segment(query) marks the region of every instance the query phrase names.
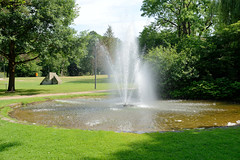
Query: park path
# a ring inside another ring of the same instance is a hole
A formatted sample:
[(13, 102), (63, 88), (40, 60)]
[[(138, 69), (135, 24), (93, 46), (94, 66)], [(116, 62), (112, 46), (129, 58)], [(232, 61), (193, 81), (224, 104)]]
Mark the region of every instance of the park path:
[(4, 100), (17, 99), (29, 98), (40, 97), (58, 96), (67, 95), (79, 95), (83, 94), (96, 93), (101, 93), (111, 91), (109, 90), (97, 90), (95, 91), (88, 91), (78, 92), (62, 93), (58, 93), (46, 94), (30, 95), (22, 95), (12, 96), (0, 97), (0, 100)]

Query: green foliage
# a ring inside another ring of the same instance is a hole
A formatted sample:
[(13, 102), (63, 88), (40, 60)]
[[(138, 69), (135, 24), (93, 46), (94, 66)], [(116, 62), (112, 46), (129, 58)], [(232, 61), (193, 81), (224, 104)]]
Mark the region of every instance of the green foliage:
[(160, 0), (162, 1), (154, 0), (144, 0), (141, 9), (143, 12), (142, 16), (154, 17), (156, 21), (155, 23), (157, 27), (164, 28), (168, 28), (172, 30), (172, 32), (177, 31), (178, 37), (183, 37), (187, 35), (202, 35), (202, 33), (209, 29), (209, 28), (212, 24), (213, 15), (212, 10), (211, 4), (211, 0)]
[(217, 13), (220, 24), (219, 23), (220, 27), (222, 24), (225, 25), (229, 25), (235, 23), (240, 20), (240, 1), (238, 0), (214, 0), (215, 6), (217, 9)]
[(199, 77), (196, 81), (196, 79), (191, 80), (194, 81), (188, 85), (182, 88), (171, 91), (171, 95), (173, 98), (196, 99), (207, 99), (228, 100), (232, 100), (239, 101), (238, 92), (239, 94), (240, 68), (239, 60), (240, 58), (240, 20), (238, 22), (225, 27), (225, 28), (216, 31), (211, 37), (207, 37), (205, 41), (199, 39), (194, 39), (190, 37), (181, 42), (178, 46), (181, 50), (188, 47), (193, 48), (194, 54), (199, 56), (199, 60), (194, 66), (199, 73)]
[(117, 42), (117, 40), (114, 36), (114, 32), (113, 34), (112, 27), (110, 26), (108, 26), (107, 30), (104, 34), (104, 35), (101, 39), (101, 41), (106, 48), (110, 56), (113, 57), (114, 51), (115, 53)]
[(79, 76), (80, 74), (80, 69), (77, 64), (73, 62), (74, 63), (71, 63), (68, 67), (68, 72), (69, 76)]
[(170, 45), (174, 45), (178, 42), (178, 38), (175, 33), (170, 32), (172, 31), (166, 30), (161, 30), (160, 32), (152, 25), (148, 26), (145, 26), (142, 32), (140, 33), (139, 38), (139, 44), (141, 48), (141, 49), (145, 54), (151, 49), (156, 47), (160, 45), (164, 47), (166, 47)]
[(24, 1), (20, 0), (5, 0), (0, 3), (0, 54), (4, 56), (9, 62), (9, 84), (8, 91), (15, 91), (15, 84), (14, 80), (15, 74), (15, 69), (17, 65), (31, 61), (36, 59), (41, 56), (53, 52), (49, 50), (60, 49), (62, 42), (66, 40), (66, 35), (69, 35), (71, 29), (69, 27), (77, 14), (74, 0), (63, 1), (53, 0), (28, 0)]
[(238, 22), (228, 26), (226, 28), (216, 31), (215, 34), (207, 39), (207, 42), (204, 48), (200, 48), (199, 51), (200, 56), (200, 60), (197, 67), (203, 79), (213, 79), (225, 77), (231, 80), (236, 81), (240, 81), (240, 65), (239, 61), (240, 57), (240, 21), (238, 21)]
[[(68, 76), (69, 75), (75, 76), (80, 75), (84, 75), (88, 73), (92, 73), (93, 66), (92, 64), (93, 56), (93, 52), (90, 51), (89, 46), (91, 46), (92, 41), (94, 41), (95, 37), (90, 33), (85, 32), (81, 32), (81, 33), (76, 40), (76, 48), (72, 55), (68, 57), (68, 60), (69, 64), (67, 67)], [(94, 44), (95, 46), (95, 43)]]
[(114, 34), (112, 30), (111, 26), (108, 26), (107, 30), (104, 34), (104, 36), (100, 39), (100, 43), (104, 46), (106, 51), (103, 51), (107, 53), (104, 53), (98, 52), (98, 64), (101, 68), (101, 71), (105, 73), (103, 74), (108, 74), (109, 78), (110, 77), (110, 73), (107, 65), (106, 64), (106, 59), (105, 54), (108, 54), (110, 60), (114, 62), (116, 55), (114, 54), (118, 53), (116, 51), (117, 47), (119, 44), (119, 39), (114, 37)]
[[(159, 92), (163, 97), (167, 97), (191, 99), (222, 99), (226, 100), (239, 99), (236, 97), (238, 90), (238, 83), (240, 80), (240, 65), (239, 61), (240, 57), (240, 21), (230, 25), (224, 25), (224, 27), (216, 27), (215, 32), (208, 32), (211, 25), (216, 26), (223, 22), (216, 21), (214, 14), (215, 14), (214, 10), (215, 4), (208, 0), (198, 1), (190, 1), (186, 0), (180, 1), (176, 0), (166, 1), (168, 0), (158, 1), (144, 0), (142, 7), (143, 15), (145, 16), (154, 17), (156, 21), (151, 26), (145, 27), (139, 38), (140, 44), (142, 48), (144, 47), (147, 49), (146, 58), (152, 64), (156, 74)], [(171, 50), (167, 47), (170, 44), (175, 47), (175, 50)], [(225, 3), (233, 4), (233, 0)], [(227, 5), (221, 7), (229, 7), (234, 7)], [(231, 11), (227, 10), (228, 14), (230, 15)], [(189, 30), (185, 31), (184, 32), (184, 28)], [(162, 46), (166, 47), (164, 50)]]
[(69, 63), (67, 58), (68, 57), (63, 54), (58, 53), (52, 54), (52, 56), (41, 56), (40, 60), (41, 60), (39, 64), (42, 68), (41, 71), (43, 76), (49, 75), (47, 74), (50, 72), (55, 72), (59, 75), (61, 75), (63, 76), (66, 71), (65, 65), (68, 66), (69, 64)]
[(179, 52), (190, 49), (191, 50), (191, 54), (195, 56), (200, 56), (202, 53), (203, 48), (205, 48), (209, 45), (206, 41), (205, 38), (203, 38), (196, 36), (190, 35), (192, 36), (189, 36), (179, 39), (179, 41), (175, 44), (177, 49), (177, 52)]
[(19, 77), (35, 77), (35, 73), (38, 73), (38, 76), (41, 76), (41, 69), (42, 67), (37, 64), (37, 61), (32, 61), (30, 62), (21, 64), (16, 67), (16, 76)]
[(97, 73), (101, 72), (102, 70), (101, 66), (99, 64), (99, 56), (98, 52), (96, 52), (96, 43), (97, 41), (101, 41), (101, 40), (103, 37), (94, 31), (92, 31), (88, 33), (89, 37), (88, 41), (87, 50), (88, 54), (81, 60), (82, 67), (81, 68), (85, 71), (84, 74), (88, 74), (93, 75), (94, 73), (95, 54), (96, 53), (97, 55)]
[(199, 76), (197, 71), (194, 66), (198, 59), (195, 55), (191, 55), (191, 50), (188, 50), (177, 53), (176, 48), (169, 47), (167, 48), (160, 46), (161, 47), (157, 47), (154, 49), (150, 50), (148, 54), (145, 56), (145, 60), (152, 64), (153, 69), (156, 77), (155, 77), (158, 87), (160, 93), (162, 97), (167, 97), (169, 93), (169, 91), (171, 91), (180, 87), (181, 86), (186, 86), (191, 80), (196, 78)]
[(188, 99), (214, 99), (235, 100), (239, 98), (236, 96), (239, 90), (238, 86), (240, 71), (239, 61), (240, 57), (239, 51), (240, 41), (240, 21), (216, 32), (213, 36), (209, 37), (205, 40), (195, 36), (189, 36), (184, 38), (176, 44), (175, 50), (160, 47), (150, 50), (147, 56), (147, 60), (151, 62), (156, 73), (159, 91), (163, 97), (181, 98)]
[(239, 97), (240, 89), (240, 82), (235, 81), (235, 82), (225, 78), (218, 78), (218, 79), (210, 81), (209, 80), (207, 81), (201, 80), (203, 81), (196, 81), (192, 82), (189, 86), (181, 88), (182, 89), (175, 90), (171, 92), (171, 96), (174, 98), (189, 99), (204, 99), (221, 100), (225, 100), (240, 101)]
[[(61, 43), (60, 47), (54, 47), (48, 50), (49, 54), (42, 55), (40, 58), (41, 62), (38, 64), (43, 67), (42, 68), (42, 72), (44, 76), (48, 74), (50, 72), (55, 72), (60, 75), (78, 75), (85, 74), (85, 72), (89, 72), (84, 70), (81, 68), (87, 67), (83, 64), (85, 63), (89, 63), (89, 62), (86, 57), (88, 56), (88, 52), (87, 48), (89, 41), (90, 37), (87, 32), (82, 32), (78, 35), (74, 35), (72, 30), (67, 31), (69, 32), (64, 33), (66, 34), (70, 32), (69, 34), (64, 36), (65, 40)], [(70, 65), (73, 65), (74, 63), (79, 70), (69, 70)]]

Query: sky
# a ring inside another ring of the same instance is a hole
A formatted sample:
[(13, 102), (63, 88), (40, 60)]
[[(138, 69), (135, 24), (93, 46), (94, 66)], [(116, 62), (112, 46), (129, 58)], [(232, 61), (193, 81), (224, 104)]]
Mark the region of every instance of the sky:
[(76, 0), (76, 2), (80, 8), (79, 17), (75, 19), (73, 27), (79, 32), (86, 30), (89, 31), (95, 31), (102, 36), (106, 31), (109, 25), (111, 26), (115, 37), (122, 39), (123, 38), (123, 34), (129, 27), (134, 28), (135, 35), (138, 36), (141, 31), (143, 30), (144, 26), (149, 24), (152, 20), (146, 17), (141, 17), (141, 12), (140, 10), (143, 0)]

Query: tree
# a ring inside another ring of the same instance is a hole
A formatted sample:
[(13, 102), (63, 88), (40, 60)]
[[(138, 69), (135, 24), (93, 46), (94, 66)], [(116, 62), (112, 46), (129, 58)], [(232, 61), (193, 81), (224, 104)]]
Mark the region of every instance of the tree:
[(156, 30), (158, 29), (151, 25), (148, 26), (145, 26), (142, 32), (140, 33), (139, 38), (139, 44), (141, 48), (142, 53), (146, 54), (149, 50), (154, 48), (160, 45), (164, 47), (170, 46), (169, 45), (169, 44), (174, 46), (178, 41), (177, 35), (172, 32), (168, 30), (160, 30), (162, 31)]
[(116, 38), (114, 36), (114, 32), (113, 34), (112, 27), (110, 26), (108, 26), (106, 33), (105, 31), (103, 38), (102, 36), (102, 41), (106, 48), (111, 58), (113, 59), (114, 51), (115, 53), (116, 43)]
[[(69, 75), (81, 75), (85, 74), (90, 71), (87, 71), (88, 67), (86, 66), (90, 64), (87, 63), (92, 63), (87, 60), (89, 60), (88, 58), (89, 54), (88, 50), (89, 40), (91, 37), (87, 32), (81, 32), (80, 35), (78, 35), (76, 40), (75, 43), (73, 43), (75, 47), (75, 51), (72, 54), (68, 59), (69, 63), (70, 61), (70, 66), (76, 66), (75, 73), (70, 70), (71, 67), (68, 67), (68, 69)], [(69, 73), (71, 72), (71, 74)]]
[[(113, 62), (114, 60), (114, 55), (117, 44), (117, 40), (114, 36), (114, 34), (112, 30), (112, 27), (110, 26), (109, 25), (106, 32), (105, 32), (103, 37), (102, 38), (102, 42), (106, 49), (108, 53), (108, 55)], [(110, 74), (108, 70), (109, 75), (108, 73), (108, 77), (110, 77)]]
[[(81, 65), (80, 61), (84, 58), (87, 53), (88, 36), (86, 32), (81, 32), (79, 35), (74, 33), (76, 32), (71, 29), (67, 30), (69, 31), (63, 30), (61, 31), (64, 32), (60, 34), (65, 38), (59, 42), (58, 47), (50, 48), (48, 50), (48, 54), (41, 55), (40, 57), (41, 61), (40, 64), (42, 67), (42, 71), (43, 75), (47, 75), (50, 72), (57, 72), (55, 73), (62, 75), (60, 76), (67, 75), (68, 75), (69, 71), (70, 71), (69, 66), (71, 63), (75, 63), (77, 65), (78, 69)], [(79, 75), (79, 72), (73, 74), (72, 70), (70, 75)], [(77, 71), (81, 71), (79, 70), (74, 70)]]
[(183, 37), (187, 35), (202, 35), (202, 33), (210, 28), (213, 23), (212, 21), (213, 17), (213, 14), (211, 4), (211, 0), (144, 0), (141, 9), (143, 12), (142, 16), (154, 17), (156, 21), (155, 24), (156, 26), (161, 27), (161, 29), (167, 28), (177, 32), (178, 37)]
[(61, 48), (61, 42), (63, 42), (65, 38), (62, 33), (63, 31), (68, 30), (69, 26), (77, 15), (75, 8), (75, 4), (74, 0), (30, 0), (1, 0), (0, 3), (0, 54), (4, 56), (8, 60), (9, 68), (9, 77), (8, 92), (15, 92), (15, 69), (17, 65), (25, 63), (36, 59), (42, 55), (47, 54), (50, 48)]
[(202, 52), (200, 58), (200, 60), (197, 67), (201, 75), (202, 76), (209, 79), (226, 78), (233, 81), (240, 81), (240, 65), (239, 61), (240, 57), (240, 21), (237, 22), (227, 26), (225, 28), (217, 30), (213, 36), (207, 39), (206, 45), (198, 52)]
[(218, 17), (220, 22), (224, 24), (229, 25), (235, 23), (240, 20), (240, 1), (238, 0), (214, 0), (215, 6), (218, 10), (217, 9), (218, 13), (219, 17)]
[[(89, 36), (88, 43), (87, 47), (88, 53), (85, 57), (81, 62), (82, 62), (82, 67), (83, 65), (85, 69), (90, 75), (94, 74), (95, 69), (95, 54), (98, 54), (94, 52), (98, 51), (97, 50), (96, 42), (99, 42), (102, 38), (102, 36), (98, 34), (98, 33), (94, 31), (90, 31), (88, 34)], [(102, 72), (102, 67), (99, 65), (96, 66), (97, 68), (97, 73)], [(99, 54), (97, 57), (97, 61), (99, 61)]]
[(41, 71), (40, 71), (42, 67), (38, 65), (39, 61), (40, 60), (34, 60), (36, 61), (31, 61), (27, 63), (24, 63), (17, 65), (15, 70), (17, 78), (18, 77), (35, 77), (37, 72), (39, 76), (41, 75)]

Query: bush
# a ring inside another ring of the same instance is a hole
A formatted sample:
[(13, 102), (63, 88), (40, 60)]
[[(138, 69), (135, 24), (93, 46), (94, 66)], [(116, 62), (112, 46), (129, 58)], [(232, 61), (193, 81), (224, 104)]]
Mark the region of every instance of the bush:
[(206, 99), (225, 100), (232, 100), (239, 101), (240, 86), (240, 82), (234, 81), (230, 81), (229, 79), (225, 78), (217, 78), (219, 79), (208, 81), (203, 81), (205, 80), (200, 81), (196, 81), (192, 82), (189, 86), (171, 92), (171, 94), (172, 98), (191, 99)]
[(194, 66), (194, 65), (197, 61), (197, 57), (191, 54), (191, 50), (188, 50), (177, 53), (176, 48), (172, 47), (165, 48), (161, 46), (160, 47), (156, 47), (155, 49), (150, 50), (148, 54), (145, 56), (145, 60), (146, 60), (151, 64), (152, 64), (153, 73), (155, 73), (155, 77), (154, 78), (156, 81), (160, 95), (163, 97), (168, 97), (170, 92), (180, 87), (188, 85), (192, 79), (194, 79), (198, 77), (198, 73)]

